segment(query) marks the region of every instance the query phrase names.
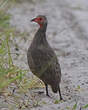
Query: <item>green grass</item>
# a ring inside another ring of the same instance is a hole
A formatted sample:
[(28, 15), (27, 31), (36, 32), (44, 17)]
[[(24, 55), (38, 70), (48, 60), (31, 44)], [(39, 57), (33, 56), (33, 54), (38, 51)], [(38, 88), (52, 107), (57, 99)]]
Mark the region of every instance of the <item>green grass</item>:
[(77, 106), (77, 102), (75, 105), (74, 103), (72, 110), (76, 110)]
[(9, 84), (18, 79), (22, 79), (20, 78), (27, 72), (23, 70), (22, 70), (14, 65), (13, 66), (13, 61), (11, 56), (10, 47), (10, 42), (11, 42), (10, 38), (12, 34), (14, 37), (14, 29), (11, 28), (9, 23), (10, 17), (10, 15), (5, 13), (6, 12), (0, 11), (0, 93), (3, 89), (3, 88), (7, 87)]
[(81, 108), (86, 109), (88, 108), (88, 104), (85, 105)]

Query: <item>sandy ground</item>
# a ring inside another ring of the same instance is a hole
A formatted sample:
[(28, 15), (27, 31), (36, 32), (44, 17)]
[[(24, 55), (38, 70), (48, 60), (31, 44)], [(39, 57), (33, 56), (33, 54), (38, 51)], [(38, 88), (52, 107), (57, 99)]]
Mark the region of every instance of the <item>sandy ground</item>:
[[(49, 90), (52, 97), (53, 98), (49, 98), (45, 96), (45, 94), (40, 95), (36, 94), (35, 99), (39, 101), (45, 103), (40, 103), (40, 106), (31, 108), (31, 110), (46, 110), (44, 109), (51, 110), (72, 110), (68, 107), (72, 107), (76, 102), (77, 104), (77, 109), (75, 110), (81, 110), (81, 109), (80, 109), (83, 105), (88, 104), (88, 24), (88, 1), (86, 0), (41, 0), (36, 0), (38, 1), (32, 3), (28, 2), (23, 2), (20, 4), (16, 4), (16, 6), (12, 8), (8, 11), (12, 16), (10, 21), (11, 25), (17, 27), (15, 28), (21, 32), (26, 32), (28, 33), (24, 39), (21, 38), (17, 36), (15, 40), (14, 40), (16, 45), (17, 44), (19, 48), (20, 49), (18, 53), (20, 54), (19, 57), (13, 56), (14, 62), (14, 63), (22, 68), (28, 69), (27, 61), (26, 57), (26, 53), (29, 46), (36, 31), (37, 31), (38, 25), (30, 22), (31, 18), (32, 18), (40, 14), (45, 15), (47, 16), (48, 20), (47, 39), (52, 47), (55, 51), (57, 55), (58, 56), (62, 71), (62, 76), (61, 89), (62, 95), (65, 101), (58, 104), (54, 104), (55, 100), (60, 98), (58, 94), (53, 94), (50, 88), (50, 90)], [(13, 47), (11, 51), (15, 51)], [(27, 74), (29, 75), (32, 73), (30, 72)], [(27, 109), (23, 109), (25, 110), (29, 110), (29, 108)], [(84, 109), (88, 110), (88, 108)]]

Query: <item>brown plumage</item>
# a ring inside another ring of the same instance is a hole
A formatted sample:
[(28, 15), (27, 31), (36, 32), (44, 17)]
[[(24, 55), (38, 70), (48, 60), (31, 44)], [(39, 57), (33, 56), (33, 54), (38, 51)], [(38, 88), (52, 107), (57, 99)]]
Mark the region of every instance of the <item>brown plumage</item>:
[(40, 27), (36, 33), (34, 38), (28, 50), (27, 55), (28, 64), (32, 73), (41, 79), (44, 83), (46, 87), (46, 95), (49, 96), (48, 91), (48, 85), (50, 85), (52, 89), (53, 92), (56, 93), (58, 92), (56, 91), (59, 91), (60, 99), (62, 99), (61, 93), (60, 90), (61, 74), (61, 72), (60, 65), (59, 65), (57, 57), (53, 50), (48, 43), (46, 37), (46, 36), (47, 20), (45, 16), (40, 15), (35, 18), (30, 21), (32, 21), (37, 22), (40, 26)]

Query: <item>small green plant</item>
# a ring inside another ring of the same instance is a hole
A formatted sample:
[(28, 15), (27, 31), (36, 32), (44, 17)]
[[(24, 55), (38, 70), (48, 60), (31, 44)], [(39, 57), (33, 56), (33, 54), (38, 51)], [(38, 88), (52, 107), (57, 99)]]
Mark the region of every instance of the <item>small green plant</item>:
[(66, 108), (67, 110), (71, 110), (71, 109), (68, 105)]
[(60, 103), (60, 100), (55, 100), (54, 104), (56, 104)]
[(75, 105), (74, 103), (72, 110), (76, 110), (77, 106), (77, 102)]
[(88, 104), (87, 104), (82, 107), (83, 108), (85, 109), (88, 108)]

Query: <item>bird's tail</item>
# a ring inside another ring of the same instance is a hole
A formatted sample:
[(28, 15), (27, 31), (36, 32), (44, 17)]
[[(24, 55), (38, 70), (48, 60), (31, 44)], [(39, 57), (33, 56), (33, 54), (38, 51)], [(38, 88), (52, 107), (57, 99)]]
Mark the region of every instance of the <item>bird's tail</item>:
[(56, 85), (52, 86), (51, 87), (53, 92), (56, 93), (57, 93), (58, 89), (58, 86), (54, 86)]

